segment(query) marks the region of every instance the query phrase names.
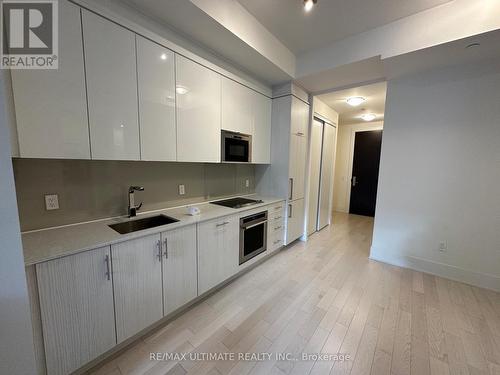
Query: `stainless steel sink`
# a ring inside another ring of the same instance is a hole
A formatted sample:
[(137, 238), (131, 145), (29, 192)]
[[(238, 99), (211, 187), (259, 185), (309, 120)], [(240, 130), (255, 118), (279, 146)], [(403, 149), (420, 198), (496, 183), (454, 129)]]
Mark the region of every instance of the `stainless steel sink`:
[(115, 224), (109, 225), (110, 228), (121, 234), (125, 234), (137, 231), (143, 230), (160, 226), (173, 223), (180, 221), (169, 216), (161, 215), (156, 216), (148, 217), (143, 219), (131, 220)]

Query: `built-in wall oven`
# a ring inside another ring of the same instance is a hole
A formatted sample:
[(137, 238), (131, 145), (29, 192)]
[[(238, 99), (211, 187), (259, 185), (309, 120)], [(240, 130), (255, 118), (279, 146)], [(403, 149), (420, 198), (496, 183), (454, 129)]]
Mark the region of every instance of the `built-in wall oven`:
[(221, 158), (223, 162), (237, 162), (244, 163), (251, 162), (252, 136), (240, 133), (238, 133), (222, 130), (221, 135)]
[(261, 253), (267, 250), (267, 211), (268, 210), (244, 217), (240, 219), (240, 242), (239, 263), (240, 265), (251, 259)]

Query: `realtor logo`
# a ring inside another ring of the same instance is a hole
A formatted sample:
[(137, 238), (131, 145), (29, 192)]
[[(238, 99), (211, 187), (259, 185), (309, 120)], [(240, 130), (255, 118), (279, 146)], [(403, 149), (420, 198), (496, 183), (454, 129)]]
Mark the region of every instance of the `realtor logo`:
[(2, 33), (1, 44), (1, 67), (7, 69), (58, 69), (58, 13), (57, 0), (3, 0), (1, 6)]

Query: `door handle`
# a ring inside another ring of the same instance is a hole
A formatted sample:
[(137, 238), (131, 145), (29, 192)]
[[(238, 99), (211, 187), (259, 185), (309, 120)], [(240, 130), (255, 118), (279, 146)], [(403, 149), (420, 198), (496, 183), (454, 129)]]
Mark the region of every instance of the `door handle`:
[(105, 274), (106, 278), (108, 281), (111, 280), (110, 260), (110, 259), (109, 255), (106, 255), (105, 258), (106, 271)]
[(353, 187), (357, 185), (357, 178), (356, 176), (352, 176), (352, 185)]
[(158, 252), (157, 255), (159, 261), (161, 262), (162, 260), (162, 251), (161, 240), (158, 240), (157, 243)]
[(294, 180), (293, 178), (289, 178), (289, 191), (290, 191), (289, 195), (289, 199), (292, 200), (293, 198), (293, 194)]

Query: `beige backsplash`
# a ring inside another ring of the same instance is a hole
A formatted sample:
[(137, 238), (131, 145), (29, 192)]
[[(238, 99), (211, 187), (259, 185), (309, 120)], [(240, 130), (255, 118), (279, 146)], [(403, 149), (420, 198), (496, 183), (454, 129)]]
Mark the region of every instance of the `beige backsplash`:
[[(159, 162), (94, 161), (82, 160), (19, 159), (14, 158), (13, 162), (21, 227), (23, 231), (62, 225), (122, 215), (126, 215), (128, 200), (127, 192), (130, 185), (144, 186), (145, 192), (136, 192), (136, 203), (143, 201), (143, 211), (194, 203), (235, 194), (249, 194), (255, 191), (255, 169), (254, 165), (234, 164), (214, 164)], [(45, 194), (58, 194), (60, 210), (46, 211), (44, 198)], [(178, 194), (178, 184), (184, 184), (186, 193), (183, 197)], [(248, 178), (250, 187), (244, 186)]]

